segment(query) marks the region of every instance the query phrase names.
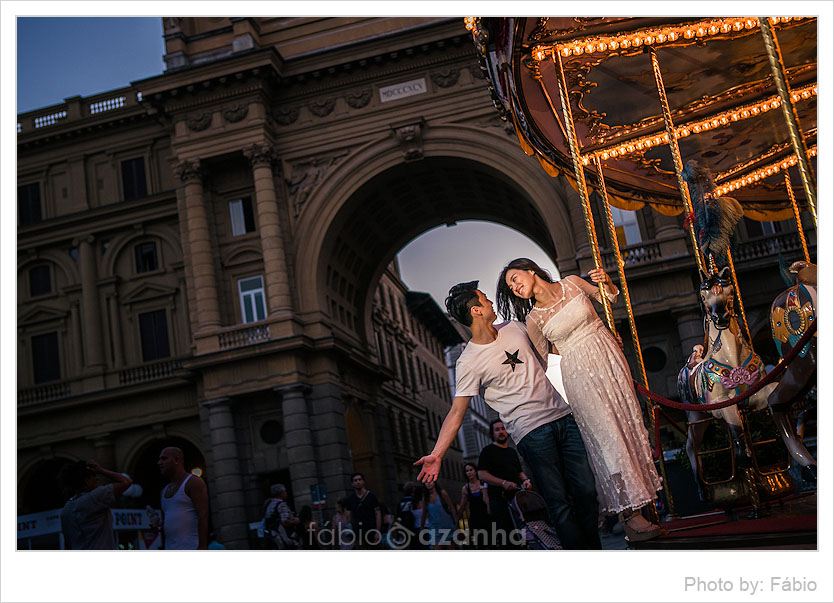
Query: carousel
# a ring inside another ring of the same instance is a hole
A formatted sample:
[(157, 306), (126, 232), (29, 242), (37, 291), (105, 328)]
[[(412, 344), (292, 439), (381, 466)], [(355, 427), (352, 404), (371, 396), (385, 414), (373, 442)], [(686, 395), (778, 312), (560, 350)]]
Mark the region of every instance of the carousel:
[[(805, 239), (804, 228), (816, 229), (817, 20), (803, 17), (757, 18), (602, 18), (596, 17), (466, 18), (495, 107), (514, 126), (521, 148), (554, 177), (564, 177), (579, 194), (595, 268), (603, 267), (590, 196), (602, 201), (609, 240), (615, 256), (637, 367), (634, 386), (645, 402), (646, 419), (659, 469), (664, 478), (665, 536), (637, 545), (647, 548), (814, 548), (816, 544), (816, 491), (799, 492), (789, 470), (792, 464), (816, 478), (816, 459), (806, 448), (794, 417), (796, 405), (816, 400), (816, 266)], [(610, 208), (636, 210), (646, 206), (666, 216), (681, 216), (698, 276), (704, 323), (704, 345), (695, 346), (678, 378), (678, 399), (668, 399), (650, 390), (629, 295), (626, 269)], [(787, 288), (772, 301), (770, 324), (779, 363), (768, 371), (753, 346), (733, 258), (732, 231), (742, 217), (763, 222), (794, 219), (804, 255), (785, 272)], [(685, 433), (687, 457), (702, 501), (712, 506), (713, 511), (682, 517), (675, 510), (675, 495), (667, 477), (658, 431), (662, 422)], [(772, 423), (773, 438), (757, 442), (750, 422), (763, 415)], [(726, 447), (706, 450), (704, 433), (717, 427), (726, 431)], [(784, 445), (784, 461), (769, 464), (759, 452), (763, 445)], [(725, 459), (729, 474), (716, 480), (704, 468), (716, 455)], [(614, 318), (606, 296), (602, 295), (606, 323), (615, 332)], [(669, 417), (669, 408), (685, 412), (685, 426)]]

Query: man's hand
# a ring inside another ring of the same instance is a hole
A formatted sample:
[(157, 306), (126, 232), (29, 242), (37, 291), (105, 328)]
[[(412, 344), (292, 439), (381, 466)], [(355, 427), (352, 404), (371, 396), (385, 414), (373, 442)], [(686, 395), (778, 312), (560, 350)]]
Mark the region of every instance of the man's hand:
[(103, 473), (103, 469), (99, 463), (94, 459), (89, 459), (86, 464), (88, 469), (92, 471), (97, 474)]
[(526, 490), (531, 488), (532, 486), (531, 480), (529, 478), (525, 478), (522, 483), (522, 488)]
[(503, 487), (505, 491), (511, 491), (515, 490), (519, 488), (518, 484), (514, 482), (505, 480), (502, 484), (502, 488)]
[(425, 483), (436, 481), (438, 477), (442, 463), (441, 458), (433, 454), (429, 454), (418, 459), (413, 465), (416, 466), (422, 466), (421, 470), (417, 477), (418, 481)]

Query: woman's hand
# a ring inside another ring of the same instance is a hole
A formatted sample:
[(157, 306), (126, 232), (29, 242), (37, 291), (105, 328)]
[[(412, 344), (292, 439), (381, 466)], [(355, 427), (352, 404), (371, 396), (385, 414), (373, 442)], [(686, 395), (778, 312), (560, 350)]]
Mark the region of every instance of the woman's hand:
[(589, 271), (589, 276), (594, 283), (602, 283), (608, 285), (614, 285), (609, 275), (601, 268), (594, 268)]

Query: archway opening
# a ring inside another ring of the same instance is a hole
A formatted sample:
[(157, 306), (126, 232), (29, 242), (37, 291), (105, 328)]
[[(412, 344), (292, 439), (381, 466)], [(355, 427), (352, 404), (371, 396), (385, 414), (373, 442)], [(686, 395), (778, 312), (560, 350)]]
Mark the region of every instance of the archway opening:
[[(429, 157), (420, 161), (399, 164), (379, 174), (361, 186), (342, 207), (330, 225), (319, 258), (318, 276), (323, 305), (335, 323), (362, 338), (368, 338), (367, 326), (372, 296), (381, 276), (397, 253), (416, 237), (440, 226), (453, 226), (459, 222), (476, 220), (495, 223), (522, 234), (533, 242), (554, 265), (557, 259), (556, 242), (543, 213), (561, 202), (554, 191), (552, 199), (532, 199), (521, 185), (494, 168), (472, 160), (453, 157)], [(468, 243), (472, 246), (491, 246), (489, 239)], [(521, 255), (507, 248), (505, 262)], [(497, 273), (488, 280), (495, 283)], [(564, 232), (571, 233), (570, 227), (566, 226)], [(553, 212), (561, 216), (567, 212)]]
[(152, 440), (145, 445), (135, 458), (130, 474), (135, 483), (142, 487), (142, 494), (138, 497), (125, 500), (130, 507), (142, 508), (148, 505), (156, 509), (160, 507), (160, 497), (162, 489), (167, 483), (166, 479), (160, 474), (157, 464), (159, 455), (163, 448), (171, 446), (180, 448), (183, 452), (185, 470), (189, 472), (200, 473), (203, 479), (207, 478), (205, 458), (200, 450), (192, 443), (182, 437), (167, 437)]

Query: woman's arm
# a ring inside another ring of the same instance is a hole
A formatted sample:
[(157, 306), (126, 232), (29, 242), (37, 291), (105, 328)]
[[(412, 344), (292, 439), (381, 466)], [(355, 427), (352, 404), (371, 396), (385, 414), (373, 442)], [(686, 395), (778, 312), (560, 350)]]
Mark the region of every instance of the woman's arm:
[(459, 511), (462, 515), (468, 503), (467, 492), (467, 485), (463, 485), (461, 492), (461, 501), (458, 508)]
[(556, 353), (555, 346), (548, 341), (538, 326), (536, 322), (532, 317), (528, 316), (526, 324), (528, 336), (536, 351), (542, 367), (546, 370), (547, 366), (548, 353)]
[(619, 292), (618, 288), (614, 285), (609, 275), (602, 269), (593, 269), (589, 271), (589, 276), (595, 284), (593, 285), (578, 276), (570, 275), (565, 278), (580, 288), (585, 295), (599, 303), (602, 302), (598, 284), (603, 283), (608, 298), (611, 303), (615, 303)]
[(481, 490), (484, 502), (487, 508), (487, 512), (489, 512), (489, 501), (488, 488), (481, 486)]
[(449, 509), (450, 514), (452, 517), (454, 525), (457, 527), (458, 521), (458, 517), (449, 495), (444, 489), (440, 493), (447, 505)]

